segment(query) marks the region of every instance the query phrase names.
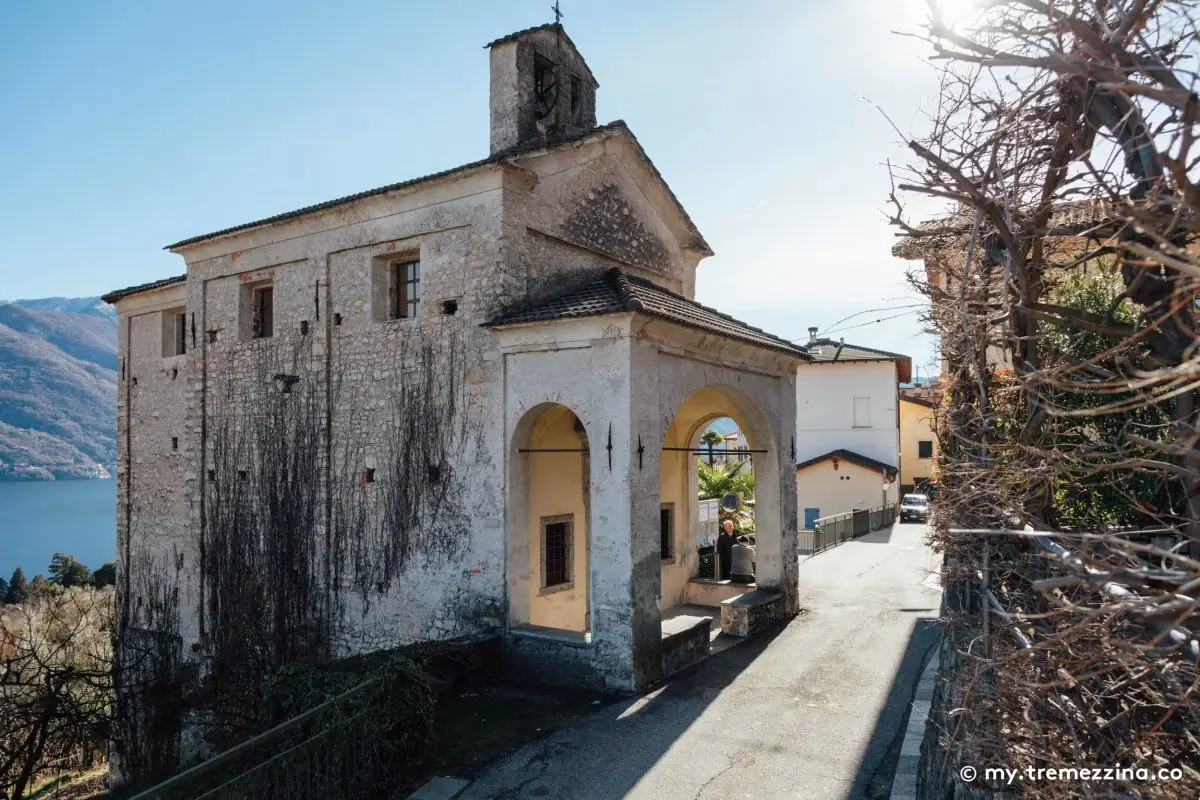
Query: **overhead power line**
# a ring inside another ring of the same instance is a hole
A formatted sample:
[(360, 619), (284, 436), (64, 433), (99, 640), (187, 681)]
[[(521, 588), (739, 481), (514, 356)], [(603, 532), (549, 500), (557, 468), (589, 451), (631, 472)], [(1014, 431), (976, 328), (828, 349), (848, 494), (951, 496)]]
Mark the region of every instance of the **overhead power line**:
[(872, 325), (882, 322), (900, 318), (918, 313), (918, 310), (911, 310), (902, 313), (877, 319), (843, 328), (834, 328), (823, 332), (819, 335), (825, 336), (837, 332), (842, 332)]
[(831, 324), (828, 328), (834, 329), (842, 323), (854, 318), (865, 314), (886, 311), (894, 311), (902, 309), (925, 307), (926, 303), (913, 303), (904, 305), (874, 308), (861, 311), (843, 318)]

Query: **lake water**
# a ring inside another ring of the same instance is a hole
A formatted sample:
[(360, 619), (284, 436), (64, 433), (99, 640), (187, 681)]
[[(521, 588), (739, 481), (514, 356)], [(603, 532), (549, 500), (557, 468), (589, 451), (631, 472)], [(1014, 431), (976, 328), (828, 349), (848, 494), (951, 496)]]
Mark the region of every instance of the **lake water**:
[(52, 556), (57, 552), (68, 553), (92, 569), (116, 558), (116, 480), (75, 480), (74, 481), (0, 482), (0, 576), (7, 580), (15, 567), (21, 566), (28, 578), (46, 572)]

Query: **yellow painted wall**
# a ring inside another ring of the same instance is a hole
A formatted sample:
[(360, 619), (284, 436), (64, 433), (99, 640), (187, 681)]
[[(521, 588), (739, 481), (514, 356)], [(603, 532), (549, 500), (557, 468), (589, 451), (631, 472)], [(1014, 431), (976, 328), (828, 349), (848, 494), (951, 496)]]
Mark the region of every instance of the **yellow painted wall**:
[[(588, 602), (587, 519), (584, 460), (589, 454), (570, 452), (558, 453), (530, 452), (529, 457), (529, 551), (531, 564), (530, 601), (530, 624), (540, 626), (582, 632), (588, 631)], [(542, 563), (541, 518), (573, 514), (572, 588), (542, 589)], [(530, 448), (581, 448), (584, 439), (573, 429), (577, 418), (567, 409), (560, 406), (546, 411), (535, 424), (530, 435)]]
[[(819, 519), (859, 508), (876, 508), (884, 504), (883, 477), (880, 472), (862, 467), (843, 458), (835, 471), (832, 461), (827, 459), (796, 471), (798, 505), (800, 516), (800, 524), (804, 525), (804, 512), (807, 507), (819, 508)], [(898, 484), (893, 480), (887, 492), (887, 503), (895, 503), (898, 496)]]
[[(699, 559), (697, 548), (698, 487), (694, 454), (675, 451), (662, 451), (660, 467), (660, 503), (675, 503), (675, 559), (662, 562), (660, 611), (685, 603), (688, 581), (699, 573)], [(706, 423), (718, 417), (731, 417), (743, 428), (734, 407), (724, 395), (712, 388), (705, 388), (696, 392), (680, 407), (664, 437), (663, 447), (695, 447)], [(752, 446), (743, 440), (740, 446)]]
[(688, 490), (688, 460), (691, 454), (678, 452), (663, 452), (660, 468), (660, 504), (673, 503), (675, 514), (674, 559), (662, 562), (661, 581), (660, 610), (683, 604), (688, 580), (698, 573), (699, 560), (695, 545), (696, 489)]
[[(923, 405), (900, 398), (900, 446), (901, 450), (900, 465), (900, 484), (911, 485), (920, 480), (926, 480), (931, 477), (938, 450), (938, 444), (932, 428), (934, 410)], [(918, 458), (920, 440), (929, 440), (933, 442), (933, 457), (925, 459)]]

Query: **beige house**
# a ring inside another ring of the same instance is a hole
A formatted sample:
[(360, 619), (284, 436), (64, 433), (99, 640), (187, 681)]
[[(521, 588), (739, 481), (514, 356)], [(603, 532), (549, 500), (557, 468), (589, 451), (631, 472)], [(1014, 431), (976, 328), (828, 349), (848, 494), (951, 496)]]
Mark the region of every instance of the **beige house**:
[(937, 438), (933, 429), (935, 404), (932, 400), (900, 394), (900, 466), (899, 481), (901, 494), (918, 491), (933, 477), (938, 451)]
[(803, 523), (804, 529), (811, 529), (816, 520), (848, 512), (874, 509), (897, 502), (897, 468), (849, 450), (837, 450), (800, 463), (796, 467), (797, 496), (811, 499), (807, 501), (821, 506), (805, 506), (806, 509), (819, 509), (806, 513)]
[(662, 623), (698, 574), (696, 460), (699, 437), (713, 418), (733, 417), (751, 445), (757, 488), (757, 586), (753, 608), (763, 621), (797, 613), (795, 464), (796, 368), (811, 358), (802, 348), (693, 302), (696, 267), (712, 250), (625, 123), (595, 124), (595, 77), (562, 28), (548, 24), (491, 42), (491, 153), (476, 162), (174, 243), (186, 274), (108, 294), (120, 313), (118, 598), (125, 630), (172, 642), (173, 665), (207, 674), (238, 669), (251, 651), (262, 669), (295, 658), (332, 657), (433, 638), (482, 633), (504, 636), (511, 669), (548, 681), (621, 690), (640, 689), (680, 666), (688, 639), (709, 636), (708, 618), (685, 630)]

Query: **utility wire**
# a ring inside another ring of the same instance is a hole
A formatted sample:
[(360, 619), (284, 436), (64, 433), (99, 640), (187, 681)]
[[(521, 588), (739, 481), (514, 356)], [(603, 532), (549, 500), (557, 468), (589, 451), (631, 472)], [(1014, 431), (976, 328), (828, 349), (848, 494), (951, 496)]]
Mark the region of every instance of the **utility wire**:
[(914, 314), (919, 312), (914, 310), (862, 323), (839, 329), (835, 328), (830, 330), (825, 331), (822, 335), (827, 335), (831, 333), (852, 330), (890, 320), (896, 319)]
[(842, 323), (859, 316), (865, 314), (883, 311), (892, 311), (902, 309), (923, 307), (926, 303), (915, 303), (905, 305), (886, 307), (874, 308), (861, 311), (843, 318), (830, 325), (829, 328), (834, 329)]

